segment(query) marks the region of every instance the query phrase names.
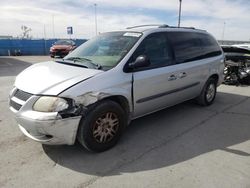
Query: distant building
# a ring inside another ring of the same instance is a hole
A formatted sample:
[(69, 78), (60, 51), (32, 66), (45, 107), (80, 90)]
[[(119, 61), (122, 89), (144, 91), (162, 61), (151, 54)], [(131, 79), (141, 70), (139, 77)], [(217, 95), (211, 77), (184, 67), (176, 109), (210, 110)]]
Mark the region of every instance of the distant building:
[(13, 37), (14, 36), (3, 35), (1, 36), (0, 34), (0, 39), (12, 39)]

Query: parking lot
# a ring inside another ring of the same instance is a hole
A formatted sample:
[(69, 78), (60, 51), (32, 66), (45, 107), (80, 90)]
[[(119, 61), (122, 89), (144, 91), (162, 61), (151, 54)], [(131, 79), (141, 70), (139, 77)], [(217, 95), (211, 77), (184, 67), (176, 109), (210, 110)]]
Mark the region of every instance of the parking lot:
[(118, 145), (109, 151), (97, 154), (88, 152), (77, 143), (73, 146), (48, 146), (37, 143), (25, 137), (18, 128), (12, 114), (8, 108), (8, 93), (11, 89), (17, 74), (27, 67), (37, 62), (51, 60), (48, 56), (24, 57), (0, 57), (0, 155), (0, 187), (130, 187), (190, 187), (195, 188), (210, 187), (239, 187), (246, 188), (250, 186), (250, 86), (231, 86), (221, 85), (218, 89), (218, 94), (215, 102), (212, 106), (206, 107), (199, 106), (190, 101), (133, 121), (127, 129)]

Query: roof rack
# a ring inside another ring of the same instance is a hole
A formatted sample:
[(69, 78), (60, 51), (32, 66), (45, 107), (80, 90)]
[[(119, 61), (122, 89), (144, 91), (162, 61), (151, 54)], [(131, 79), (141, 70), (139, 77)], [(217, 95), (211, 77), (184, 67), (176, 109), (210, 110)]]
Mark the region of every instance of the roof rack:
[(174, 26), (170, 26), (166, 24), (149, 24), (147, 25), (139, 25), (125, 28), (128, 29), (130, 29), (142, 27), (157, 26), (159, 27), (157, 28), (177, 28), (192, 29), (197, 29), (193, 27), (182, 27)]
[[(185, 27), (171, 26), (167, 26), (170, 28), (178, 28), (191, 29), (195, 29), (197, 28), (191, 27)], [(166, 28), (163, 26), (164, 27), (161, 26), (158, 28)]]
[(162, 27), (163, 26), (168, 27), (168, 25), (156, 24), (150, 24), (146, 25), (139, 25), (125, 28), (127, 29), (131, 29), (135, 28), (144, 27), (155, 26)]

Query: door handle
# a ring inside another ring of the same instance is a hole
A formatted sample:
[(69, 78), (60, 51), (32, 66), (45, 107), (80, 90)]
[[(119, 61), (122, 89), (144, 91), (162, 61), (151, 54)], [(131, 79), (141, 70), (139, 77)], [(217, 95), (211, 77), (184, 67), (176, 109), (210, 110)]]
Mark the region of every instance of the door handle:
[(183, 78), (187, 76), (188, 75), (184, 72), (183, 72), (179, 74), (179, 78)]
[(177, 79), (178, 78), (174, 75), (172, 75), (168, 77), (168, 81), (172, 81)]

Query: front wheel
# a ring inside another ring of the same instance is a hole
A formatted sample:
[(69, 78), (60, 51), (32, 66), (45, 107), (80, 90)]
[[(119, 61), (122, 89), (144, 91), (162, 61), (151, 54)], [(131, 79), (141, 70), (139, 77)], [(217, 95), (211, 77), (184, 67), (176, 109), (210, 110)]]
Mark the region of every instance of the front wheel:
[(216, 96), (217, 90), (217, 80), (213, 78), (209, 78), (206, 83), (200, 95), (198, 96), (197, 101), (200, 105), (207, 106), (211, 105), (214, 101)]
[(79, 142), (86, 148), (91, 151), (96, 152), (101, 152), (109, 149), (115, 145), (118, 141), (126, 125), (126, 114), (119, 104), (110, 100), (106, 100), (94, 105), (90, 106), (88, 111), (81, 121), (79, 126), (78, 133), (77, 137)]

